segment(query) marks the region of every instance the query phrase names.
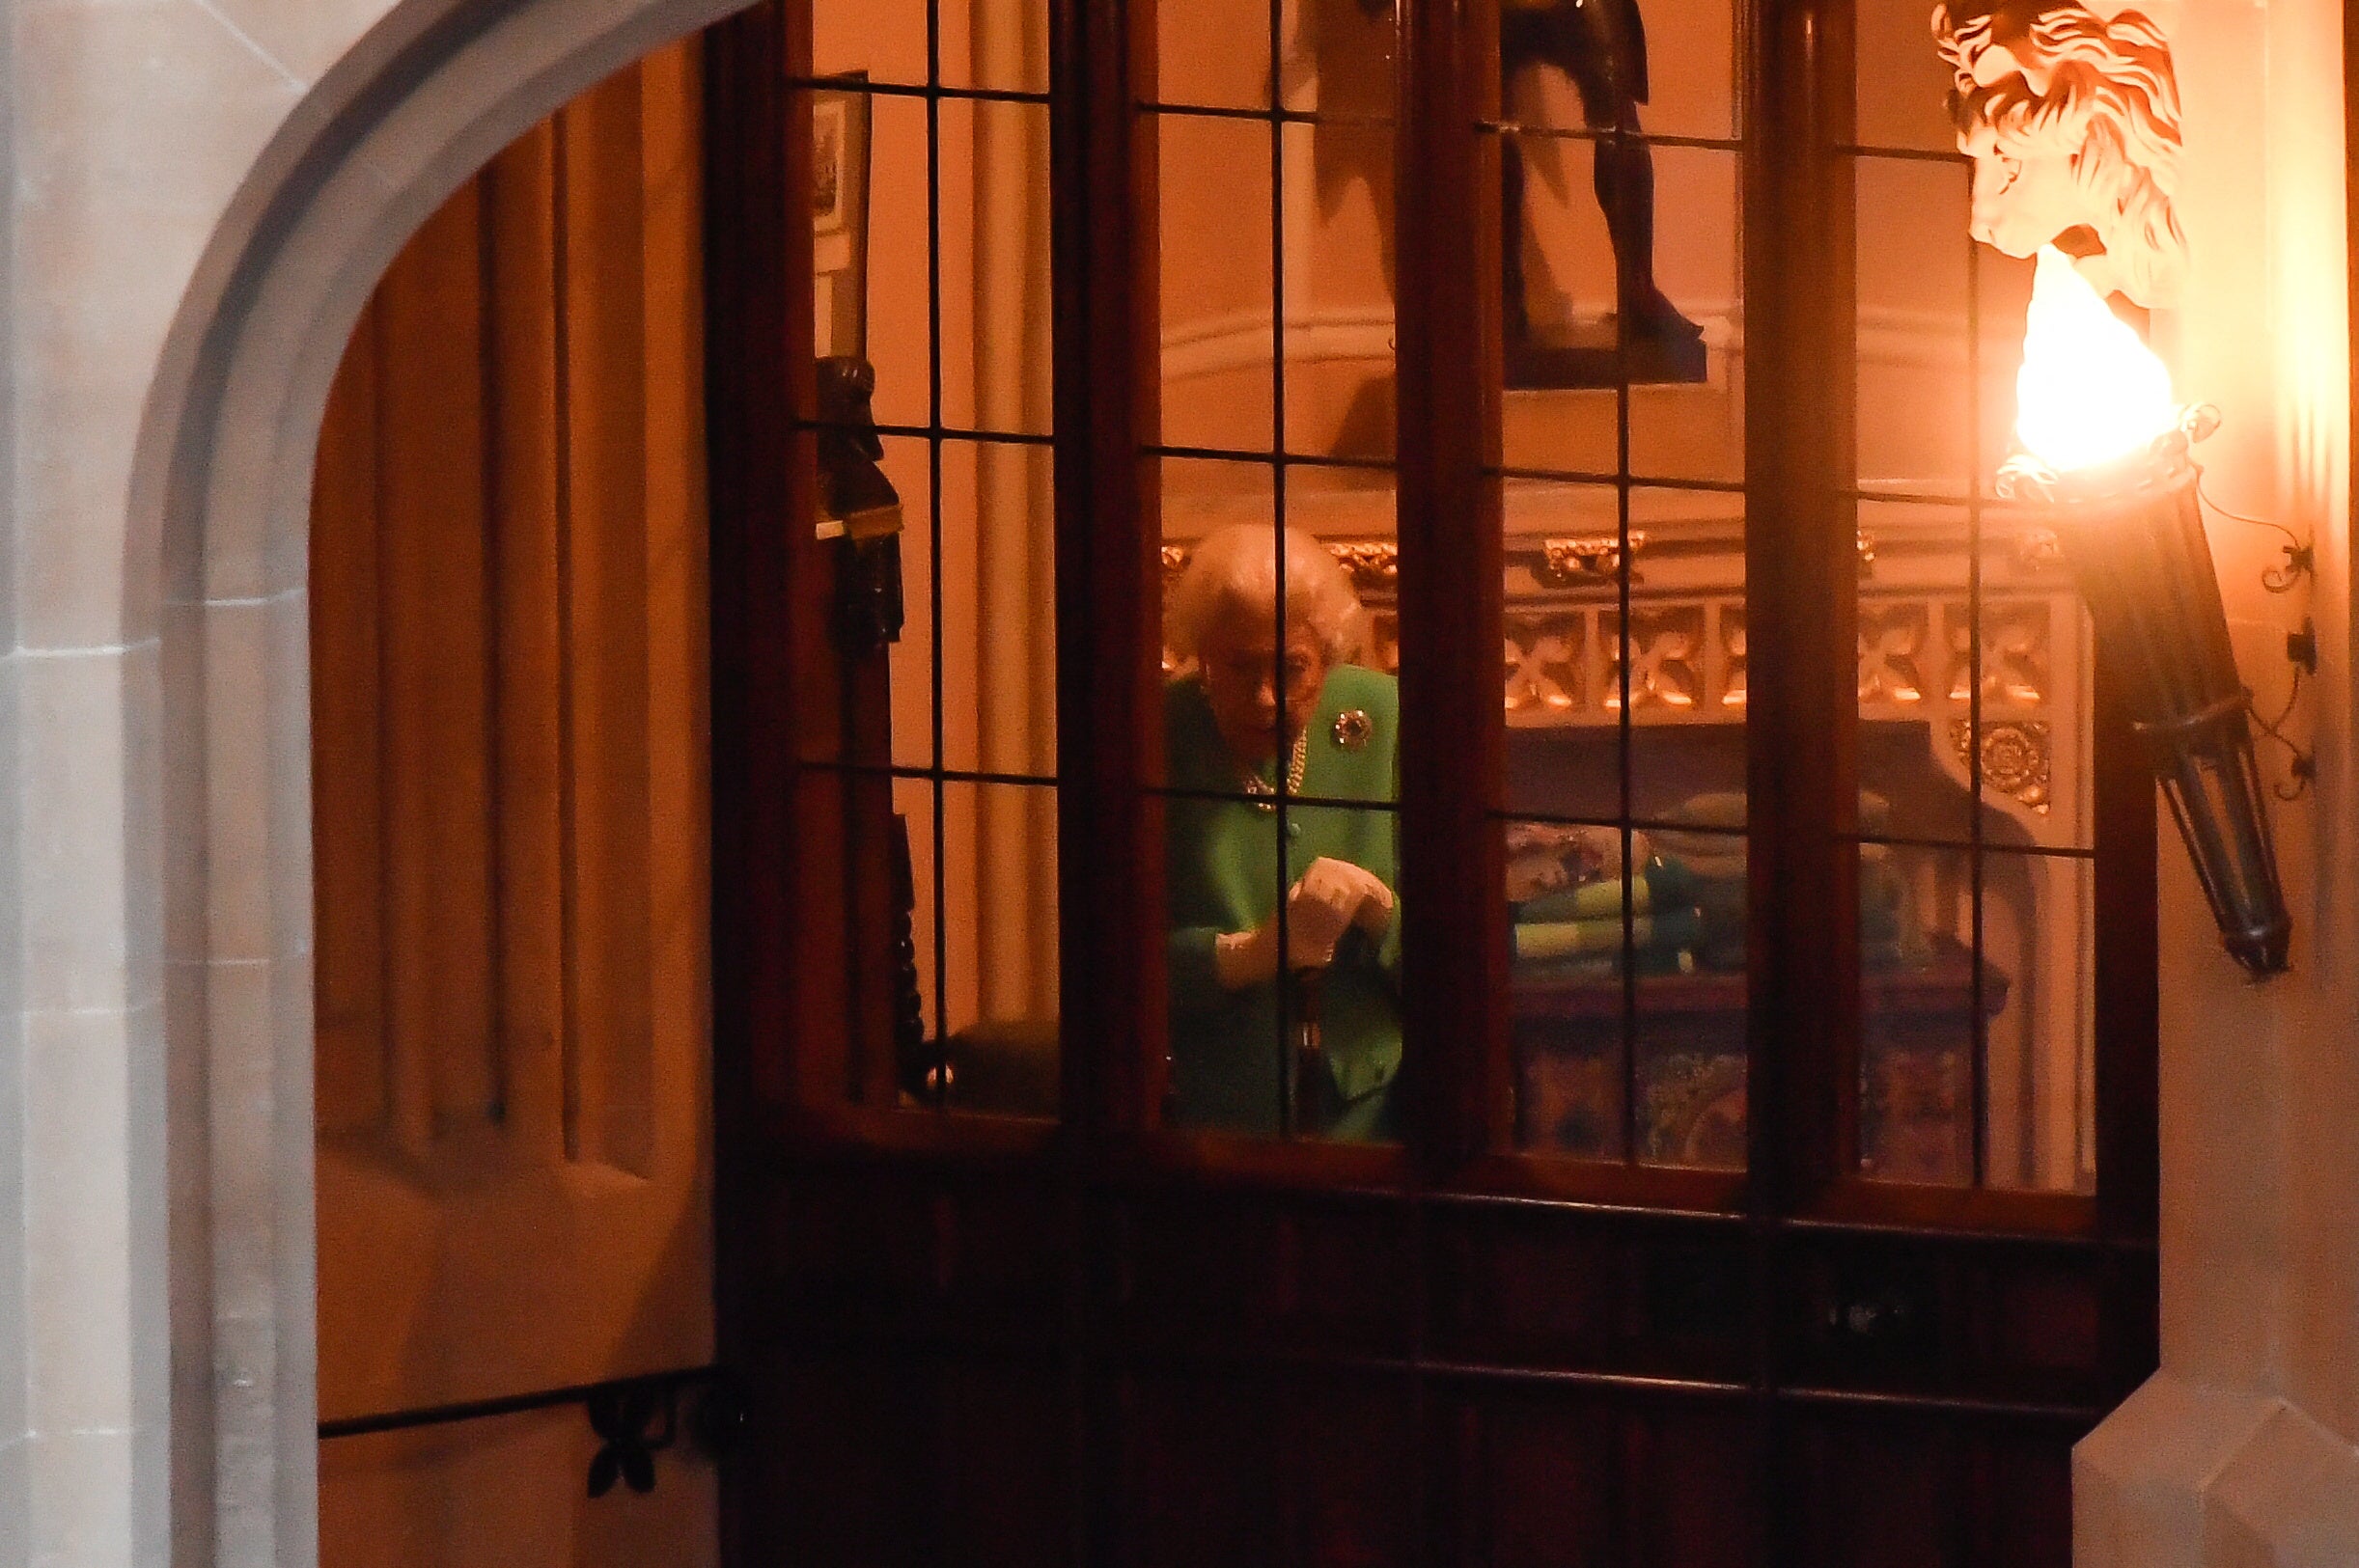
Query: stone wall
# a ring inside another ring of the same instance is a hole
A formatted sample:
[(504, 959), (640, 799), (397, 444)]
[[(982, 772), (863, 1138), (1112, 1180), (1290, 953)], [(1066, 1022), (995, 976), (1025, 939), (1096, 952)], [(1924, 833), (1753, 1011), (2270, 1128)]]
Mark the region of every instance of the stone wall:
[(2190, 303), (2166, 328), (2182, 394), (2218, 402), (2230, 422), (2206, 460), (2206, 492), (2234, 510), (2276, 517), (2317, 540), (2319, 572), (2308, 591), (2276, 599), (2257, 584), (2282, 541), (2263, 530), (2215, 521), (2213, 535), (2243, 671), (2266, 712), (2283, 702), (2288, 675), (2279, 633), (2308, 612), (2318, 623), (2323, 675), (2302, 698), (2295, 727), (2316, 733), (2320, 772), (2314, 796), (2275, 814), (2296, 928), (2295, 973), (2261, 991), (2241, 985), (2203, 926), (2182, 854), (2166, 828), (2161, 1090), (2163, 1370), (2076, 1452), (2076, 1561), (2090, 1568), (2234, 1568), (2359, 1562), (2359, 1156), (2358, 986), (2359, 940), (2359, 771), (2353, 760), (2348, 350), (2341, 8), (2318, 0), (2281, 0), (2264, 8), (2192, 0), (2175, 17), (2189, 156), (2181, 207), (2195, 252)]

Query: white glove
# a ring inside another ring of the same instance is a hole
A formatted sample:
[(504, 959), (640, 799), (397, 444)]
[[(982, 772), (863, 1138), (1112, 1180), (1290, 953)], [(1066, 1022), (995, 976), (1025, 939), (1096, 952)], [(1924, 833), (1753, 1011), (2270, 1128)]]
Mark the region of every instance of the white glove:
[(1288, 904), (1288, 962), (1291, 969), (1323, 968), (1332, 961), (1336, 945), (1346, 930), (1356, 924), (1379, 939), (1390, 922), (1394, 896), (1379, 877), (1355, 865), (1323, 856), (1314, 861), (1290, 894)]

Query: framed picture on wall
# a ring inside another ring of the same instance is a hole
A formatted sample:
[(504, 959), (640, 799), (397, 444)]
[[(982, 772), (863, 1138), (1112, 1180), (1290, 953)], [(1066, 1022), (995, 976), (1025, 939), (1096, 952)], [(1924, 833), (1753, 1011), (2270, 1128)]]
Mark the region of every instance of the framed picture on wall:
[(819, 356), (844, 355), (865, 358), (866, 287), (871, 134), (870, 101), (865, 72), (843, 77), (844, 87), (816, 89), (812, 96), (813, 115), (816, 348)]

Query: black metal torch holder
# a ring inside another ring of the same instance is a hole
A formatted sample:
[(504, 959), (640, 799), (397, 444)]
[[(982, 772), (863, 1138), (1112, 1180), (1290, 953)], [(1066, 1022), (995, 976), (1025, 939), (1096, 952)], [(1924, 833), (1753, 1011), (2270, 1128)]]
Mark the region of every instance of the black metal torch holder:
[(2194, 411), (2144, 452), (2113, 462), (2060, 474), (2025, 454), (2011, 458), (1998, 479), (2001, 497), (2044, 508), (2095, 626), (2098, 656), (2112, 674), (2188, 852), (2228, 950), (2257, 979), (2287, 969), (2290, 931), (2254, 745), (2250, 694), (2238, 676), (2198, 493), (2200, 471), (2189, 451), (2217, 422), (2208, 410)]

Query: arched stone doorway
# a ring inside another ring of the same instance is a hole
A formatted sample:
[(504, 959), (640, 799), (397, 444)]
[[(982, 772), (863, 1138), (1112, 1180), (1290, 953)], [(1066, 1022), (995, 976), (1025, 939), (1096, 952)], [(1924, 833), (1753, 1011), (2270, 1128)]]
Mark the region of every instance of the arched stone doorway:
[[(540, 0), (493, 4), (357, 1), (329, 14), (288, 14), (283, 27), (235, 34), (232, 67), (249, 72), (258, 56), (281, 78), (254, 117), (259, 155), (220, 160), (220, 187), (185, 199), (209, 231), (164, 335), (130, 462), (121, 593), (124, 625), (153, 628), (153, 677), (124, 682), (125, 747), (156, 753), (163, 787), (125, 805), (129, 838), (161, 843), (162, 944), (146, 965), (127, 942), (126, 985), (163, 993), (161, 1127), (130, 1120), (128, 1143), (170, 1150), (158, 1182), (169, 1271), (134, 1238), (125, 1252), (133, 1291), (171, 1314), (169, 1368), (161, 1336), (132, 1339), (130, 1382), (170, 1391), (151, 1431), (131, 1434), (128, 1475), (95, 1453), (89, 1472), (59, 1475), (71, 1494), (101, 1500), (129, 1481), (130, 1555), (152, 1561), (168, 1520), (175, 1562), (300, 1563), (316, 1557), (317, 1476), (312, 1128), (311, 818), (305, 560), (314, 454), (329, 383), (360, 308), (402, 243), (458, 183), (523, 130), (619, 67), (735, 9), (731, 0)], [(126, 919), (136, 920), (138, 869), (126, 872)]]

